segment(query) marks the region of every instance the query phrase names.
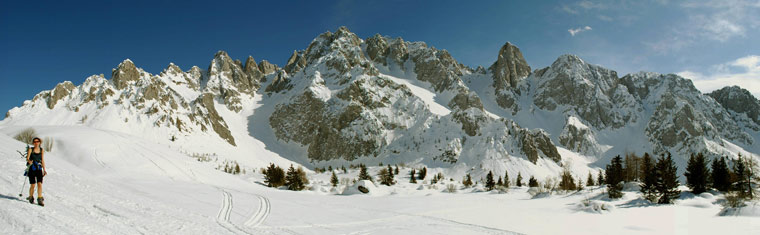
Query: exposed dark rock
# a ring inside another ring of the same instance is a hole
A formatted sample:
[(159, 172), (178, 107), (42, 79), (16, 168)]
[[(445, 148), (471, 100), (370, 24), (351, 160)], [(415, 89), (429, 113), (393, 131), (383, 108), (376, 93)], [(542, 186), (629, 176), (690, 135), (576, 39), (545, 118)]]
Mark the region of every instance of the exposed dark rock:
[(48, 108), (52, 109), (56, 105), (58, 101), (65, 97), (69, 96), (72, 90), (76, 88), (70, 81), (66, 81), (58, 84), (53, 90), (47, 103), (48, 107)]
[(526, 77), (530, 74), (531, 70), (530, 66), (527, 63), (519, 49), (514, 45), (508, 42), (500, 49), (497, 60), (488, 68), (493, 74), (493, 78), (494, 82), (493, 85), (497, 90), (502, 89), (514, 88), (519, 80)]
[(140, 77), (140, 73), (131, 60), (127, 59), (120, 63), (117, 68), (112, 71), (112, 79), (114, 86), (118, 89), (122, 89), (126, 87), (128, 83), (138, 81), (139, 77)]

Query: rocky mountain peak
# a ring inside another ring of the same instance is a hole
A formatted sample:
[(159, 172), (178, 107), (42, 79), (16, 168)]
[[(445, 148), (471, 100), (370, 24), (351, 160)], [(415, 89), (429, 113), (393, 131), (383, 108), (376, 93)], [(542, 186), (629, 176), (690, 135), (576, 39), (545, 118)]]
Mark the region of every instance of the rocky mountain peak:
[(760, 126), (760, 101), (757, 99), (747, 90), (737, 86), (728, 86), (706, 94), (713, 98), (725, 108), (739, 114), (744, 114), (756, 124)]
[(269, 74), (275, 72), (278, 68), (276, 65), (272, 64), (266, 60), (262, 60), (258, 65), (259, 70), (264, 74)]
[(130, 59), (126, 59), (118, 65), (117, 68), (112, 71), (112, 80), (116, 88), (119, 89), (125, 88), (129, 82), (137, 81), (140, 77), (140, 73), (134, 63)]
[(488, 68), (493, 74), (494, 85), (497, 89), (514, 88), (519, 80), (526, 77), (531, 73), (531, 69), (524, 58), (518, 47), (517, 47), (509, 42), (507, 42), (500, 50), (496, 61)]
[(305, 67), (307, 62), (303, 55), (303, 52), (295, 51), (295, 49), (289, 58), (284, 68), (289, 74), (293, 74), (299, 71)]
[(173, 63), (171, 63), (167, 66), (168, 67), (164, 69), (163, 73), (172, 74), (181, 74), (182, 72), (182, 70), (178, 66)]

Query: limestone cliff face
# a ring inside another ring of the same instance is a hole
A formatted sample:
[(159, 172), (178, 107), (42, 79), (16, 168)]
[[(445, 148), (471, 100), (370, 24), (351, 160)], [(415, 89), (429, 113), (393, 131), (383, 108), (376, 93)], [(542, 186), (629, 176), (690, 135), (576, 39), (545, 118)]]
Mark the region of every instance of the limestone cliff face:
[[(488, 70), (491, 74), (492, 80), (492, 85), (496, 98), (496, 102), (501, 108), (509, 110), (514, 114), (518, 112), (520, 108), (516, 102), (523, 90), (517, 85), (531, 73), (531, 69), (525, 60), (518, 47), (508, 42), (500, 49), (496, 62), (490, 66)], [(481, 66), (478, 73), (486, 73)]]
[(749, 128), (755, 131), (760, 131), (760, 101), (745, 89), (735, 86), (730, 86), (719, 89), (707, 94), (714, 99), (730, 112), (733, 118), (738, 122), (743, 123)]
[(520, 80), (526, 77), (531, 73), (531, 69), (524, 58), (519, 48), (509, 42), (507, 42), (500, 50), (496, 61), (489, 68), (489, 69), (493, 75), (493, 85), (497, 90), (502, 89), (514, 88)]

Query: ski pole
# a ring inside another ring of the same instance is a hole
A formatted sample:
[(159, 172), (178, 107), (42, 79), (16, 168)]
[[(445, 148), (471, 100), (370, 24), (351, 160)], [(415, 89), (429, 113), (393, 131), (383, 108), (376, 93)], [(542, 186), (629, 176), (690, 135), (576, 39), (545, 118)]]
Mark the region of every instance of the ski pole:
[(22, 195), (25, 185), (26, 181), (24, 181), (22, 185), (21, 190), (19, 194), (19, 197), (22, 197)]

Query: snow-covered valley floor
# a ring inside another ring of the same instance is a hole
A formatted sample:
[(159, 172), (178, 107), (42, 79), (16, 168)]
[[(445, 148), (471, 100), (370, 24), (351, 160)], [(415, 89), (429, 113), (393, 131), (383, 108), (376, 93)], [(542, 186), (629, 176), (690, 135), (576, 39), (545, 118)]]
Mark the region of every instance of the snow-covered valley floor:
[[(591, 187), (579, 192), (548, 195), (534, 198), (527, 187), (511, 187), (507, 193), (483, 192), (475, 188), (459, 189), (453, 193), (446, 192), (446, 182), (434, 186), (408, 183), (408, 168), (402, 168), (396, 179), (400, 183), (393, 187), (379, 186), (369, 195), (336, 195), (339, 190), (329, 187), (329, 173), (310, 174), (311, 190), (298, 192), (266, 188), (259, 172), (240, 175), (231, 175), (215, 169), (213, 164), (196, 160), (175, 149), (151, 143), (126, 134), (83, 127), (38, 127), (39, 134), (53, 137), (56, 142), (55, 148), (45, 156), (49, 170), (44, 185), (45, 207), (34, 206), (18, 197), (19, 191), (28, 196), (28, 181), (22, 190), (24, 161), (16, 151), (23, 150), (25, 145), (9, 137), (14, 133), (0, 128), (0, 234), (511, 234), (515, 233), (530, 234), (760, 234), (759, 206), (748, 206), (742, 216), (720, 216), (722, 195), (683, 193), (674, 205), (651, 205), (640, 199), (637, 192), (627, 192), (621, 200), (609, 201), (603, 194), (603, 189)], [(356, 178), (357, 172), (352, 168), (347, 174), (337, 170), (339, 178)], [(373, 174), (380, 168), (374, 167), (369, 170)], [(436, 172), (432, 168), (428, 178)]]

